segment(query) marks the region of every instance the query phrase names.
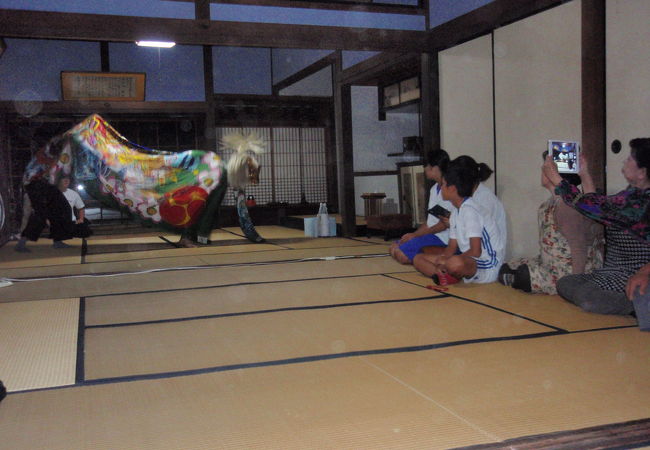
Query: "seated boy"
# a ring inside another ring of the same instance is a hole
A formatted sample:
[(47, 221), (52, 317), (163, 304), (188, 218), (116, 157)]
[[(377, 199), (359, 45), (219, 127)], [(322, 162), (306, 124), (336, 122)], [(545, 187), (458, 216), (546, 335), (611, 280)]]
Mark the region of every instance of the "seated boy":
[(481, 213), (481, 210), (471, 197), (476, 181), (476, 169), (465, 165), (451, 162), (442, 178), (442, 197), (453, 205), (450, 220), (449, 244), (442, 254), (436, 255), (422, 253), (415, 256), (413, 263), (415, 268), (426, 276), (430, 276), (439, 285), (453, 284), (464, 278), (465, 282), (487, 283), (496, 281), (499, 268), (504, 258), (506, 239), (504, 231), (500, 230), (493, 218)]

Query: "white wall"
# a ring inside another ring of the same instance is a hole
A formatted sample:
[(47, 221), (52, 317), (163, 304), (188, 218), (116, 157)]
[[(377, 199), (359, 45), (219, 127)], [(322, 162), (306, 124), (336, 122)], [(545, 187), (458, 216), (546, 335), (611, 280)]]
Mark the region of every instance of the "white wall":
[[(494, 143), (493, 89), (492, 64), (492, 35), (490, 34), (457, 46), (439, 53), (441, 147), (449, 153), (451, 158), (463, 155), (470, 155), (478, 162), (484, 162), (495, 170)], [(496, 177), (494, 174), (485, 184), (494, 190)]]
[[(624, 160), (629, 154), (629, 140), (638, 137), (650, 137), (650, 91), (649, 87), (650, 69), (650, 0), (608, 0), (606, 4), (607, 26), (606, 46), (607, 54), (607, 117), (607, 189), (609, 193), (615, 193), (625, 188), (627, 184), (621, 173), (621, 168)], [(609, 145), (616, 138), (623, 144), (623, 150), (617, 155), (611, 153)]]
[[(496, 30), (489, 36), (483, 36), (440, 53), (441, 136), (443, 148), (447, 149), (452, 157), (465, 153), (494, 167), (497, 194), (504, 204), (508, 217), (508, 257), (532, 256), (538, 254), (537, 207), (550, 195), (540, 184), (541, 153), (546, 149), (548, 139), (581, 140), (581, 31), (580, 0), (575, 0)], [(496, 145), (496, 161), (492, 155)]]
[(550, 195), (540, 184), (541, 153), (546, 149), (548, 139), (581, 140), (581, 2), (576, 0), (499, 29), (494, 32), (495, 76), (495, 101), (497, 164), (498, 171), (497, 191), (507, 210), (509, 221), (509, 254), (515, 257), (538, 254), (538, 230), (536, 212), (539, 205)]

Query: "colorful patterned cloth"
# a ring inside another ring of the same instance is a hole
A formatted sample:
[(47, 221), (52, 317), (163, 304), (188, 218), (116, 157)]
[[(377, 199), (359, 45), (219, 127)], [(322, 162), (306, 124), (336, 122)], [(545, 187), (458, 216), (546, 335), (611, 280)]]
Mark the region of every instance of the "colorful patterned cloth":
[(187, 228), (195, 224), (205, 209), (210, 193), (226, 179), (224, 163), (216, 153), (208, 151), (190, 150), (177, 153), (148, 149), (128, 141), (98, 115), (93, 114), (67, 132), (51, 141), (28, 165), (24, 179), (25, 185), (36, 178), (43, 177), (55, 185), (63, 174), (72, 175), (76, 181), (83, 183), (87, 192), (93, 197), (109, 203), (113, 200), (133, 213), (157, 223), (163, 222), (175, 227)]
[(556, 188), (556, 193), (562, 196), (565, 202), (573, 207), (584, 215), (608, 227), (616, 227), (629, 234), (650, 244), (650, 211), (648, 207), (650, 203), (650, 189), (644, 190), (630, 187), (614, 195), (603, 195), (595, 193), (582, 194), (578, 188), (563, 180)]
[[(561, 232), (556, 220), (556, 213), (560, 199), (556, 197), (549, 199), (542, 204), (538, 211), (539, 237), (540, 255), (533, 258), (520, 258), (507, 263), (512, 268), (516, 268), (522, 264), (526, 264), (529, 270), (532, 293), (541, 293), (553, 295), (557, 293), (556, 286), (557, 280), (572, 273), (573, 269), (571, 249), (568, 240)], [(587, 246), (585, 272), (590, 272), (595, 269), (602, 267), (603, 257), (603, 247), (602, 236), (587, 229), (582, 230), (592, 236), (591, 242)]]

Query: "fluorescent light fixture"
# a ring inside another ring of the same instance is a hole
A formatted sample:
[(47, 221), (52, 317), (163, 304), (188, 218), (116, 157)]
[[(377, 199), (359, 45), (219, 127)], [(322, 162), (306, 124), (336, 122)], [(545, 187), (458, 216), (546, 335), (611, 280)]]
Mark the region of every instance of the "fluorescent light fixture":
[(77, 187), (77, 189), (83, 191), (85, 189), (83, 184), (79, 184)]
[(155, 41), (136, 41), (136, 44), (139, 46), (149, 47), (168, 48), (174, 47), (176, 45), (175, 42)]

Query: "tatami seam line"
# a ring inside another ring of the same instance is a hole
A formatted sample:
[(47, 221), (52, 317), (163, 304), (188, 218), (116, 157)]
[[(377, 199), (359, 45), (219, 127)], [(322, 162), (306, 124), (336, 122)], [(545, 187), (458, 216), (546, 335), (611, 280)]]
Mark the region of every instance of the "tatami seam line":
[(464, 345), (468, 345), (493, 342), (502, 342), (570, 335), (578, 333), (595, 332), (607, 330), (633, 328), (633, 326), (600, 328), (575, 332), (569, 332), (553, 331), (520, 335), (473, 339), (415, 346), (410, 346), (393, 348), (357, 351), (334, 354), (315, 355), (277, 360), (214, 366), (205, 368), (136, 375), (85, 380), (70, 385), (47, 387), (7, 393), (11, 395), (16, 395), (38, 391), (63, 389), (96, 385), (178, 377), (261, 367), (268, 367), (329, 360), (352, 357), (415, 352), (433, 350)]
[[(154, 290), (127, 292), (109, 293), (89, 295), (85, 298), (98, 298), (110, 296), (135, 295), (143, 294), (169, 292), (198, 290), (201, 289), (211, 289), (233, 287), (251, 285), (285, 283), (305, 281), (314, 281), (332, 279), (342, 279), (359, 277), (382, 276), (382, 273), (373, 273), (369, 274), (361, 274), (338, 276), (313, 277), (282, 280), (254, 281), (250, 281), (226, 284), (191, 287)], [(409, 271), (403, 272), (394, 272), (397, 273), (412, 273)]]
[(80, 385), (92, 385), (168, 378), (203, 374), (261, 367), (278, 366), (362, 356), (389, 354), (417, 352), (466, 345), (483, 343), (530, 339), (569, 334), (556, 331), (535, 333), (520, 335), (483, 338), (422, 345), (400, 347), (369, 350), (360, 350), (341, 353), (306, 356), (276, 360), (232, 364), (195, 369), (145, 374), (84, 380)]
[[(494, 306), (475, 300), (470, 299), (459, 296), (451, 293), (446, 293), (451, 297), (461, 300), (479, 305), (504, 313), (514, 316), (545, 327), (553, 329), (560, 332), (568, 332), (568, 330), (545, 323), (514, 312), (510, 311)], [(425, 287), (415, 283), (390, 276), (390, 274), (382, 274), (389, 278), (405, 282), (406, 283), (422, 287)]]
[(86, 306), (85, 301), (85, 297), (80, 297), (79, 301), (78, 327), (77, 334), (76, 364), (75, 367), (75, 385), (83, 381), (85, 377), (84, 369), (85, 367), (85, 312)]
[[(84, 264), (102, 264), (126, 262), (132, 262), (143, 261), (153, 259), (161, 259), (178, 258), (178, 255), (170, 255), (168, 256), (160, 256), (144, 258), (130, 259), (122, 259), (107, 261), (95, 261), (87, 262)], [(58, 267), (75, 266), (79, 263), (67, 263), (65, 264), (52, 264), (36, 266), (20, 267), (7, 267), (4, 269), (11, 270), (32, 269)], [(287, 250), (304, 250), (299, 248), (290, 248), (286, 249), (282, 248), (272, 249), (254, 251), (237, 252), (233, 254), (241, 255), (246, 254), (254, 254), (274, 251)], [(368, 242), (349, 238), (337, 237), (340, 239), (346, 239), (357, 242), (363, 242), (369, 245), (366, 246), (385, 246), (386, 244), (382, 243)], [(217, 252), (215, 253), (211, 253), (192, 255), (183, 255), (186, 256), (214, 256), (225, 255), (222, 253)], [(311, 250), (326, 248), (330, 249), (333, 247), (326, 246), (321, 247), (308, 247)], [(161, 249), (164, 250), (174, 250), (174, 248), (170, 248), (168, 249)], [(95, 256), (96, 254), (85, 255), (88, 256)], [(353, 246), (356, 247), (364, 247), (362, 246)]]
[(337, 308), (384, 304), (425, 301), (449, 297), (446, 293), (435, 296), (417, 297), (405, 299), (370, 300), (359, 302), (350, 302), (335, 304), (314, 305), (277, 308), (261, 310), (245, 311), (226, 313), (194, 316), (135, 322), (125, 322), (105, 324), (90, 325), (86, 325), (85, 329), (104, 328), (111, 328), (157, 324), (201, 320), (205, 320), (230, 317), (274, 313), (281, 312), (311, 310), (330, 309)]
[[(201, 264), (187, 267), (183, 266), (146, 269), (144, 271), (166, 272), (186, 270), (203, 270), (222, 267), (253, 266), (258, 265), (265, 265), (284, 264), (304, 262), (324, 261), (324, 257), (308, 257), (306, 258), (296, 258), (272, 261), (243, 262), (239, 263)], [(106, 271), (108, 272), (80, 273), (57, 275), (47, 275), (36, 277), (14, 277), (13, 280), (21, 281), (42, 280), (52, 280), (70, 278), (93, 277), (97, 277), (113, 275), (137, 275), (142, 273), (142, 271), (126, 272)], [(335, 259), (349, 259), (377, 257), (389, 257), (388, 253), (380, 253), (355, 255), (341, 255), (332, 257)], [(101, 264), (125, 262), (136, 262), (139, 260), (124, 260), (120, 261), (100, 262), (96, 264)], [(200, 255), (184, 255), (188, 257), (216, 256), (212, 254), (204, 254)], [(28, 269), (33, 269), (41, 267), (58, 267), (60, 266), (35, 266)], [(250, 253), (253, 254), (262, 252), (243, 252), (238, 254)], [(279, 251), (274, 249), (269, 251)], [(88, 265), (93, 263), (85, 263)]]

